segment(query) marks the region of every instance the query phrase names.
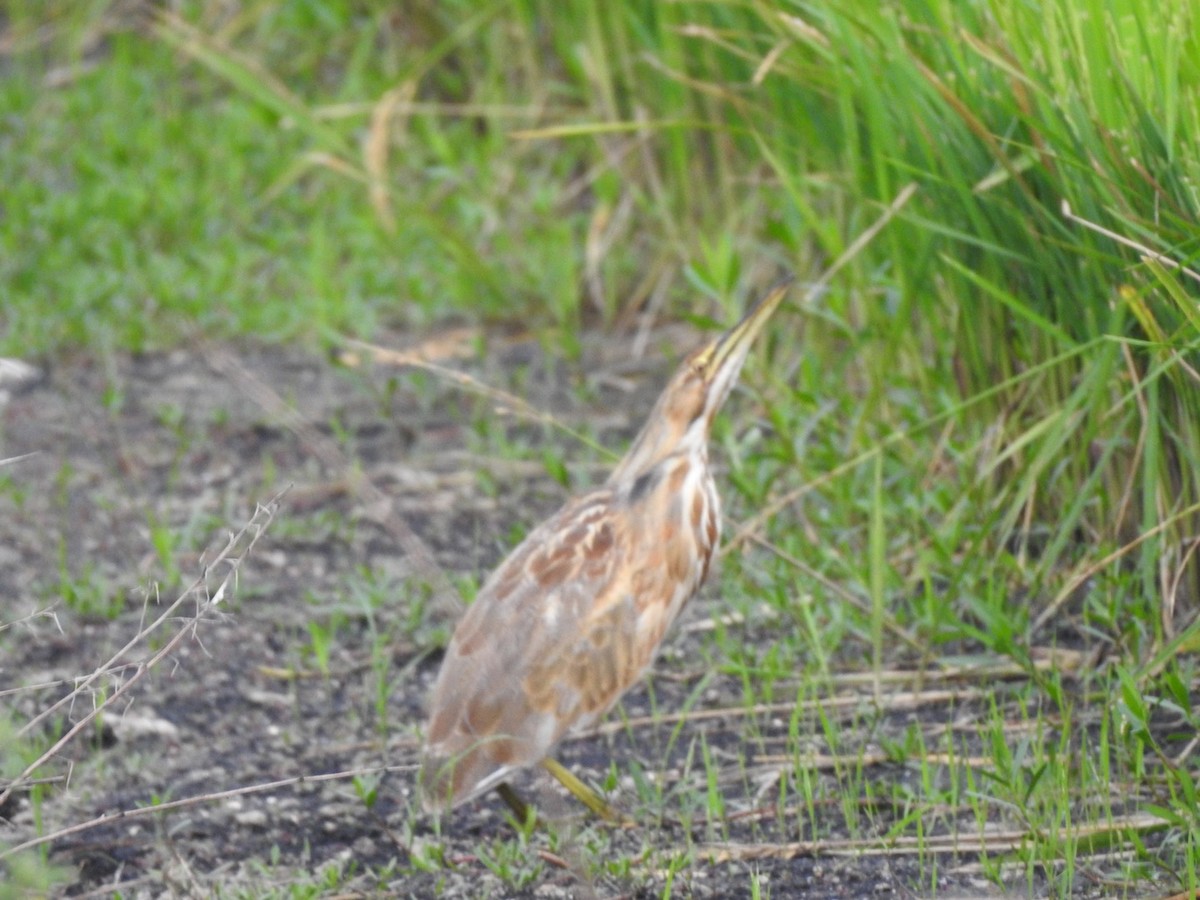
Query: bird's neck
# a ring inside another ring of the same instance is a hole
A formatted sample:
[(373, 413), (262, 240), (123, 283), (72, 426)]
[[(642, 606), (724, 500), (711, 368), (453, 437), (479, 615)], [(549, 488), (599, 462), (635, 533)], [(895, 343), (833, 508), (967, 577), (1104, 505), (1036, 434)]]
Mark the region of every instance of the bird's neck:
[(668, 416), (660, 415), (656, 409), (608, 480), (609, 485), (632, 481), (649, 472), (661, 463), (669, 459), (695, 455), (701, 463), (707, 462), (707, 445), (710, 421), (703, 416), (685, 425), (675, 422)]

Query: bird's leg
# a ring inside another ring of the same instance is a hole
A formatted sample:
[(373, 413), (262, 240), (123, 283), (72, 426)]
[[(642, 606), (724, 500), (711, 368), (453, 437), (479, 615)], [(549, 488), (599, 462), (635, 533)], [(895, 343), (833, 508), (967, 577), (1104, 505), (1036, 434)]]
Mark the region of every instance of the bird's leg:
[(508, 806), (514, 815), (519, 825), (523, 827), (529, 824), (531, 814), (537, 816), (513, 788), (505, 782), (496, 786), (495, 790)]
[(624, 826), (636, 824), (615, 810), (602, 798), (575, 776), (564, 766), (552, 758), (548, 757), (542, 761), (543, 767), (561, 783), (568, 791), (593, 812), (609, 823)]
[[(550, 757), (543, 760), (543, 767), (573, 795), (590, 810), (607, 822), (625, 827), (631, 827), (636, 823), (617, 812), (596, 793), (575, 776), (564, 766)], [(535, 812), (508, 783), (501, 783), (494, 789), (509, 808), (518, 823), (523, 826), (531, 823), (535, 825), (543, 824)]]

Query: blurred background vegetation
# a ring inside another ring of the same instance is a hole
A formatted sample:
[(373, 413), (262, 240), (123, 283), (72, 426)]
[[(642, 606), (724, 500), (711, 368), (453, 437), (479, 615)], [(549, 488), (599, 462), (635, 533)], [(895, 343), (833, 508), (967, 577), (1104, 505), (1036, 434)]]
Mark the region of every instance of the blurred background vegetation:
[[(752, 524), (779, 512), (771, 542), (866, 602), (876, 617), (849, 609), (839, 627), (879, 649), (882, 606), (934, 646), (994, 650), (1028, 665), (1034, 644), (1096, 644), (1121, 662), (1123, 722), (1152, 743), (1137, 696), (1165, 699), (1189, 713), (1196, 686), (1200, 454), (1200, 228), (1200, 11), (1191, 0), (955, 0), (546, 3), (201, 0), (158, 4), (86, 0), (69, 4), (5, 4), (0, 86), (0, 350), (9, 355), (168, 348), (198, 329), (208, 336), (327, 344), (391, 327), (428, 328), (449, 319), (533, 326), (558, 356), (577, 360), (590, 332), (628, 330), (644, 316), (726, 321), (782, 270), (811, 283), (911, 184), (916, 194), (827, 287), (775, 323), (775, 365), (756, 375), (777, 440), (762, 460), (730, 460), (741, 511)], [(814, 635), (806, 658), (826, 658)], [(1192, 810), (1187, 847), (1200, 835)]]
[[(640, 312), (729, 318), (751, 290), (783, 269), (812, 280), (910, 183), (917, 195), (793, 325), (808, 373), (841, 371), (857, 399), (865, 440), (950, 421), (979, 470), (965, 501), (994, 546), (1029, 554), (1037, 587), (1077, 548), (1142, 541), (1121, 557), (1137, 566), (1147, 604), (1197, 592), (1188, 562), (1197, 532), (1196, 267), (1200, 27), (1191, 2), (1166, 0), (1150, 14), (1138, 0), (1056, 0), (1044, 4), (898, 0), (886, 3), (378, 3), (322, 0), (153, 4), (98, 0), (66, 4), (8, 4), (3, 52), (0, 253), (4, 352), (45, 353), (76, 345), (140, 350), (171, 345), (194, 327), (210, 335), (326, 341), (344, 333), (370, 338), (381, 325), (424, 326), (452, 317), (538, 323), (562, 355), (575, 356), (586, 329), (626, 329)], [(1132, 640), (1161, 640), (1172, 615), (1142, 617), (1152, 632)]]

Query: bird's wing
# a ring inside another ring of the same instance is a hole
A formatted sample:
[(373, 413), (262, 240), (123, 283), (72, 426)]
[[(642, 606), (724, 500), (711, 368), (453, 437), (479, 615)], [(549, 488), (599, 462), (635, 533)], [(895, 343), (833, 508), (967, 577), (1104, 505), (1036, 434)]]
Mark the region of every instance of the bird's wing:
[(614, 515), (613, 495), (605, 489), (577, 499), (529, 535), (492, 574), (454, 631), (434, 691), (422, 778), (426, 806), (435, 809), (454, 805), (497, 785), (514, 770), (540, 761), (571, 726), (600, 717), (647, 666), (665, 622), (646, 653), (638, 648), (646, 643), (637, 594), (646, 576), (638, 573), (641, 551), (626, 519)]

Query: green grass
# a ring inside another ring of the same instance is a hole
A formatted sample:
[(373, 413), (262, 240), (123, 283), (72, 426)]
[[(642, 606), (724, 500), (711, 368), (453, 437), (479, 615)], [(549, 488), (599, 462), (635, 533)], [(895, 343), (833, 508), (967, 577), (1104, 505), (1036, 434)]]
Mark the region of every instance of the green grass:
[[(563, 11), (528, 2), (408, 4), (403, 12), (337, 0), (325, 3), (183, 4), (181, 18), (127, 23), (104, 1), (36, 14), (11, 3), (0, 134), (0, 353), (52, 355), (83, 347), (100, 355), (170, 347), (195, 335), (320, 343), (456, 318), (534, 326), (551, 354), (576, 359), (590, 329), (622, 329), (662, 289), (664, 317), (723, 322), (782, 267), (814, 281), (910, 182), (918, 193), (810, 304), (779, 316), (743, 378), (751, 389), (713, 436), (732, 527), (749, 522), (757, 539), (725, 557), (720, 591), (747, 626), (716, 628), (704, 644), (707, 662), (740, 689), (745, 707), (794, 699), (779, 804), (797, 808), (806, 838), (917, 838), (992, 825), (1028, 831), (1026, 842), (984, 856), (986, 876), (1068, 897), (1087, 872), (1125, 895), (1199, 888), (1200, 804), (1178, 729), (1195, 728), (1200, 462), (1197, 278), (1153, 255), (1199, 269), (1200, 19), (1185, 0), (1147, 6), (1134, 0), (816, 2), (790, 5), (626, 2)], [(893, 734), (870, 713), (822, 710), (844, 675), (953, 664), (990, 695), (962, 706), (962, 732)], [(690, 749), (689, 795), (642, 781), (647, 808), (722, 811), (722, 765), (703, 741)], [(805, 764), (813, 740), (846, 759), (879, 740), (914, 770), (902, 786), (874, 767), (844, 762), (817, 778)], [(497, 837), (479, 859), (514, 890), (543, 877), (524, 844)], [(480, 455), (523, 455), (523, 440), (486, 420), (489, 407), (464, 401)], [(1126, 826), (1098, 838), (1089, 829), (1139, 811), (1161, 817), (1165, 840)], [(87, 607), (106, 611), (107, 600), (65, 569), (55, 577)], [(179, 537), (151, 516), (154, 546), (169, 570)], [(527, 451), (561, 484), (572, 467), (539, 445)], [(315, 624), (311, 652), (324, 669), (336, 622)], [(1059, 644), (1088, 661), (1047, 668), (1037, 662)], [(1015, 664), (1015, 674), (994, 685), (983, 674), (997, 659)], [(922, 855), (930, 891), (946, 858)], [(1136, 249), (1063, 214), (1064, 201), (1076, 216), (1140, 246)], [(1103, 857), (1105, 839), (1132, 855)], [(542, 429), (545, 444), (570, 440)]]

